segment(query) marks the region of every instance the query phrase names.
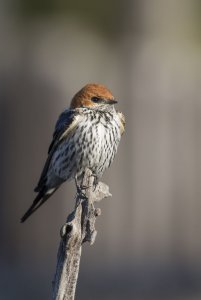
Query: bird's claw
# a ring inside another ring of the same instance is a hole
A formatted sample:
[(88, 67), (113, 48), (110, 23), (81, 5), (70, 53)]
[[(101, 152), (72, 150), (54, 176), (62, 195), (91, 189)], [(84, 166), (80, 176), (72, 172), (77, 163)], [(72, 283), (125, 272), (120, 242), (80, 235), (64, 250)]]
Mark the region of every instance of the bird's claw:
[(84, 192), (82, 191), (85, 190), (87, 189), (87, 187), (83, 188), (84, 187), (77, 186), (77, 195), (78, 195), (80, 199), (86, 199), (86, 196)]
[(94, 177), (93, 186), (94, 187), (93, 192), (95, 191), (97, 186), (99, 182), (99, 180), (97, 176), (97, 175), (94, 174), (90, 175)]

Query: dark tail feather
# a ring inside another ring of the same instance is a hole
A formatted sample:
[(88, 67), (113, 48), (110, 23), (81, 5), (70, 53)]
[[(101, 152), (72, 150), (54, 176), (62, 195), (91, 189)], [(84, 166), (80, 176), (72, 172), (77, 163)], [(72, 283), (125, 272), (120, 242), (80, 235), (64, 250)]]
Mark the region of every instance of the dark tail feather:
[(21, 219), (21, 223), (22, 223), (34, 213), (41, 205), (45, 203), (52, 194), (56, 191), (58, 187), (57, 187), (50, 191), (52, 192), (48, 191), (46, 193), (42, 191), (38, 193), (38, 194), (33, 202), (33, 203), (27, 211), (23, 216)]

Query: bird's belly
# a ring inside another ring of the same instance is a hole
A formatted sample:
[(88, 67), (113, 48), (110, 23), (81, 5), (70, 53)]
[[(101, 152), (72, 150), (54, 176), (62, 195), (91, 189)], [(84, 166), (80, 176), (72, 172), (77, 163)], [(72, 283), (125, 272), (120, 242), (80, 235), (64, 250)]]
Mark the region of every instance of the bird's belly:
[(101, 124), (96, 125), (98, 126), (88, 126), (82, 127), (77, 129), (75, 134), (64, 141), (58, 148), (52, 160), (52, 164), (55, 174), (64, 180), (68, 180), (75, 177), (75, 175), (81, 176), (87, 167), (91, 169), (93, 173), (99, 177), (101, 177), (106, 168), (108, 168), (115, 156), (120, 138), (115, 138), (112, 128), (108, 128)]

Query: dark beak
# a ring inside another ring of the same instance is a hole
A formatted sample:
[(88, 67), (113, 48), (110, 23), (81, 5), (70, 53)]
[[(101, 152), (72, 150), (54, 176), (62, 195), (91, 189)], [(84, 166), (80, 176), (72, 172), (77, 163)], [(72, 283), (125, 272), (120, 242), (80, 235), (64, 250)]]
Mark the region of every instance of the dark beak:
[(118, 103), (118, 101), (117, 101), (113, 99), (114, 100), (109, 99), (104, 101), (106, 102), (106, 103), (111, 105), (114, 104)]

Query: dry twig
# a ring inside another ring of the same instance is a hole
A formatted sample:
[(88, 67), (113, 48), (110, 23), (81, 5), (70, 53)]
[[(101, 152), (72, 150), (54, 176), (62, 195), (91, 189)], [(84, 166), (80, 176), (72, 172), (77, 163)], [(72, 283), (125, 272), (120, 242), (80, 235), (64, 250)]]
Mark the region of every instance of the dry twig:
[(53, 283), (53, 289), (52, 300), (73, 300), (75, 296), (80, 260), (81, 258), (82, 244), (87, 241), (92, 245), (95, 241), (97, 232), (95, 226), (96, 217), (100, 215), (101, 213), (100, 209), (94, 207), (94, 203), (100, 201), (104, 198), (110, 196), (109, 188), (106, 184), (99, 182), (94, 191), (94, 184), (93, 186), (94, 178), (90, 170), (86, 169), (82, 184), (83, 187), (77, 195), (75, 209), (67, 218), (66, 225), (65, 223), (61, 230), (61, 240), (58, 252), (57, 260), (57, 264), (55, 276)]

